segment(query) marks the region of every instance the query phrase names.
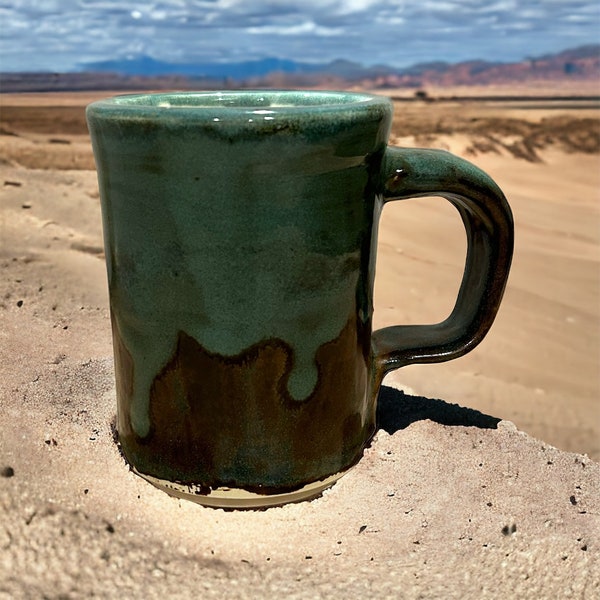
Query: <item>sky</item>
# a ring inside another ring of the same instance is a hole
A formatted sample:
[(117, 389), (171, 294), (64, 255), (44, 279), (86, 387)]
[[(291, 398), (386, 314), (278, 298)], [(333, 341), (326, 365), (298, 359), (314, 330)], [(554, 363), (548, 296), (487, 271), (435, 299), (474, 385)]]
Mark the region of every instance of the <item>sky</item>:
[(474, 59), (507, 62), (516, 61), (600, 41), (600, 2), (596, 0), (189, 0), (170, 0), (130, 2), (115, 0), (0, 0), (0, 71), (45, 71), (62, 72), (80, 70), (84, 63), (146, 55), (158, 60), (177, 63), (237, 62), (272, 57), (322, 63), (341, 58), (368, 65), (383, 64), (398, 67), (439, 60), (451, 62)]

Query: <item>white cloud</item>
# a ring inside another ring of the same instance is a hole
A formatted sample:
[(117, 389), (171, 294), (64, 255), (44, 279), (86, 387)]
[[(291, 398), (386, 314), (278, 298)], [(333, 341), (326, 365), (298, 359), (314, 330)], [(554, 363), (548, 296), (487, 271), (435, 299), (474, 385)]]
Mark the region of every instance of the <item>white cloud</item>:
[(476, 11), (483, 14), (493, 12), (505, 12), (514, 11), (518, 12), (519, 8), (515, 0), (503, 0), (495, 2), (489, 3), (484, 3), (476, 9)]
[(267, 25), (256, 27), (251, 27), (247, 28), (247, 32), (254, 35), (267, 35), (290, 36), (294, 36), (312, 34), (319, 36), (333, 36), (342, 35), (344, 32), (342, 28), (323, 27), (317, 25), (311, 21), (305, 21), (296, 25)]

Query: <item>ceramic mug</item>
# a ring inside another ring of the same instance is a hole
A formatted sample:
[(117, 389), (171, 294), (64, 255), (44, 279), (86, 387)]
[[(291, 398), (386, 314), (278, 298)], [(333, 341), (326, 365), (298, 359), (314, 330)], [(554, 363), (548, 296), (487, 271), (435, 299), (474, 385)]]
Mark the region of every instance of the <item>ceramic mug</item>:
[[(473, 165), (444, 151), (386, 147), (392, 119), (392, 103), (386, 98), (360, 93), (309, 91), (230, 91), (126, 95), (95, 102), (86, 109), (97, 167), (102, 208), (115, 360), (119, 442), (134, 471), (170, 493), (214, 506), (266, 506), (316, 496), (358, 461), (375, 431), (376, 396), (385, 373), (407, 364), (446, 361), (470, 351), (486, 334), (498, 309), (508, 275), (513, 245), (513, 224), (509, 207), (497, 184)], [(468, 241), (466, 268), (454, 310), (444, 322), (432, 325), (390, 327), (372, 332), (373, 290), (378, 221), (383, 205), (390, 200), (438, 194), (455, 205), (463, 220)]]

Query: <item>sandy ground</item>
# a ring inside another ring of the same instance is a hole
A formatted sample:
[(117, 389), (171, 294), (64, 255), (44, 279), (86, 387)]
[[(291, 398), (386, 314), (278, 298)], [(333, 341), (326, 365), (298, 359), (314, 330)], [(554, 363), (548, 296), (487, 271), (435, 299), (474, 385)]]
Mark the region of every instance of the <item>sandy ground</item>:
[[(510, 282), (497, 320), (487, 339), (472, 354), (447, 364), (407, 367), (389, 376), (381, 400), (380, 434), (359, 465), (319, 500), (260, 512), (224, 512), (174, 500), (130, 474), (117, 451), (111, 429), (115, 408), (110, 332), (96, 178), (80, 108), (94, 95), (26, 96), (1, 97), (0, 182), (0, 598), (46, 598), (186, 596), (191, 590), (209, 597), (330, 597), (334, 596), (411, 597), (595, 597), (600, 579), (600, 412), (600, 234), (598, 109), (568, 104), (535, 106), (495, 103), (398, 103), (392, 143), (444, 147), (467, 157), (493, 176), (505, 192), (515, 213), (516, 247)], [(375, 326), (443, 319), (452, 307), (464, 263), (464, 234), (454, 208), (439, 198), (390, 204), (383, 213), (377, 269)]]

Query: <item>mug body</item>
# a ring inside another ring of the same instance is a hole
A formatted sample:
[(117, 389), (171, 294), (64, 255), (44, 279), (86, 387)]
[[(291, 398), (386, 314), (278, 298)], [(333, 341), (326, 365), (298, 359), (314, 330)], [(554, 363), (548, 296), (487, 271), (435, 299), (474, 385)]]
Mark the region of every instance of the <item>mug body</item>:
[(371, 318), (378, 204), (373, 174), (379, 172), (391, 122), (391, 102), (382, 98), (346, 92), (227, 92), (146, 94), (117, 97), (89, 105), (87, 115), (97, 166), (102, 207), (115, 358), (118, 410), (117, 427), (122, 450), (135, 471), (172, 493), (223, 506), (269, 505), (316, 494), (357, 462), (375, 430), (375, 386), (371, 373)]

